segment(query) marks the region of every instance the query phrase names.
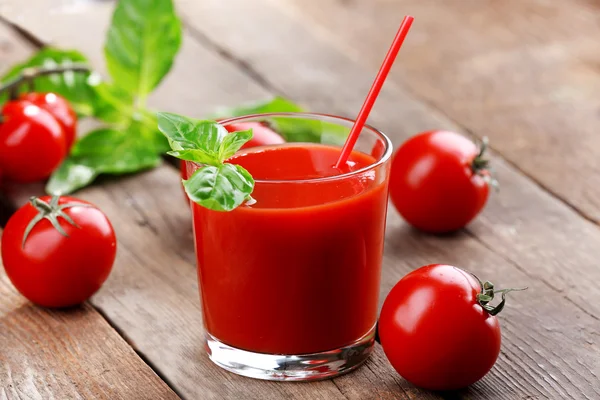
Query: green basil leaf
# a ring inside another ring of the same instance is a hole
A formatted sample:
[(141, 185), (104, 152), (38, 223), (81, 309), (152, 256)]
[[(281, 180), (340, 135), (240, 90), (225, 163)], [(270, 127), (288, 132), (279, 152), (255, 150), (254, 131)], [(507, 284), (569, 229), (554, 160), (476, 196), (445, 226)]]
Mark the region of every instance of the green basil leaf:
[(168, 138), (169, 142), (177, 143), (181, 149), (193, 149), (197, 147), (197, 126), (200, 121), (175, 114), (163, 112), (157, 112), (158, 129)]
[(106, 122), (113, 123), (122, 123), (127, 122), (131, 118), (135, 111), (134, 106), (134, 101), (129, 93), (117, 86), (102, 82), (94, 87), (96, 97), (94, 113), (94, 117)]
[(235, 154), (245, 143), (252, 139), (252, 129), (244, 131), (238, 131), (230, 133), (225, 137), (221, 143), (219, 151), (219, 160), (225, 160), (229, 158)]
[(139, 131), (143, 139), (147, 144), (151, 148), (158, 154), (166, 154), (171, 148), (168, 139), (162, 134), (158, 128), (158, 122), (156, 113), (145, 109), (133, 112), (131, 123), (128, 130), (134, 133)]
[(200, 205), (207, 208), (217, 211), (231, 211), (243, 203), (252, 192), (254, 185), (254, 181), (250, 174), (245, 169), (240, 166), (226, 163), (219, 166), (205, 166), (196, 171), (188, 180), (184, 181), (184, 187), (190, 199)]
[(227, 130), (222, 126), (212, 121), (200, 121), (196, 126), (194, 133), (195, 144), (206, 151), (214, 153), (218, 153), (222, 141), (228, 134)]
[(94, 168), (79, 163), (70, 158), (63, 162), (59, 168), (55, 170), (48, 182), (45, 189), (48, 194), (57, 196), (68, 194), (88, 185), (98, 176), (99, 172)]
[[(83, 116), (90, 116), (94, 114), (96, 99), (95, 88), (100, 82), (100, 77), (95, 74), (68, 71), (63, 73), (39, 77), (33, 80), (33, 90), (39, 92), (54, 92), (66, 98), (71, 104), (78, 115)], [(52, 67), (67, 66), (75, 64), (87, 64), (88, 60), (79, 52), (72, 50), (61, 50), (53, 48), (43, 48), (26, 61), (15, 66), (0, 79), (4, 83), (19, 76), (24, 69), (32, 67)], [(0, 104), (7, 100), (9, 94), (2, 94), (0, 98)], [(24, 84), (21, 88), (21, 92), (28, 91)]]
[(160, 163), (161, 159), (154, 147), (148, 145), (148, 139), (152, 133), (144, 131), (142, 125), (132, 124), (127, 131), (119, 131), (109, 128), (101, 129), (91, 132), (77, 143), (72, 152), (72, 158), (83, 164), (94, 168), (101, 173), (118, 174), (129, 173), (156, 166)]
[(108, 32), (104, 50), (108, 69), (115, 85), (120, 87), (137, 97), (142, 104), (147, 96), (160, 82), (170, 69), (181, 44), (181, 23), (174, 10), (172, 0), (120, 0), (116, 6)]
[(217, 165), (221, 164), (221, 160), (218, 156), (212, 155), (202, 150), (174, 150), (166, 153), (172, 156), (178, 158), (182, 160), (193, 161), (201, 164), (212, 165)]
[(219, 156), (222, 141), (229, 135), (225, 128), (213, 121), (203, 121), (187, 118), (176, 114), (157, 112), (158, 126), (159, 130), (166, 136), (173, 151), (194, 150), (195, 152), (190, 152), (184, 153), (190, 156), (194, 154), (199, 155), (203, 152), (202, 160), (199, 159), (189, 160), (204, 163), (206, 159), (212, 158), (220, 162), (210, 164), (215, 165), (222, 161)]
[(70, 193), (89, 184), (100, 174), (122, 174), (135, 172), (158, 166), (161, 162), (161, 158), (152, 142), (153, 136), (157, 136), (156, 132), (149, 130), (140, 124), (132, 123), (128, 129), (123, 131), (107, 128), (92, 131), (76, 143), (69, 157), (58, 170), (54, 172), (46, 188), (47, 193), (54, 193), (59, 192), (63, 194)]

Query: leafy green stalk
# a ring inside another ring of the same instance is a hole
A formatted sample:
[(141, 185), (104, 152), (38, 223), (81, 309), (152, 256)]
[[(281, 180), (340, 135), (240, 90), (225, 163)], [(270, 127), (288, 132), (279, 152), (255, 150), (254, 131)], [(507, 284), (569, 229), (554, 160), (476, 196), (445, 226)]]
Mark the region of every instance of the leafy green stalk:
[[(186, 141), (168, 140), (158, 131), (155, 112), (145, 107), (146, 99), (169, 71), (181, 44), (181, 23), (175, 12), (172, 0), (120, 0), (116, 6), (103, 50), (111, 79), (105, 81), (96, 73), (66, 71), (32, 79), (31, 85), (19, 85), (19, 92), (30, 89), (39, 92), (53, 92), (66, 97), (80, 117), (92, 117), (106, 123), (102, 128), (90, 132), (74, 146), (71, 154), (53, 174), (45, 190), (51, 194), (67, 194), (90, 184), (100, 174), (126, 174), (157, 166), (161, 161), (161, 155), (167, 153), (179, 158), (214, 166), (234, 153), (237, 146), (246, 139), (244, 135), (224, 135), (222, 131), (199, 135), (207, 140), (199, 148), (211, 147), (210, 141), (225, 145), (221, 151), (204, 153), (195, 147), (185, 147)], [(289, 142), (343, 143), (350, 129), (338, 125), (303, 119), (267, 118), (269, 125)], [(77, 51), (44, 48), (28, 60), (15, 66), (0, 80), (6, 83), (27, 72), (32, 67), (61, 69), (88, 64), (86, 57)], [(244, 115), (304, 111), (300, 106), (279, 96), (268, 100), (221, 110), (213, 118), (226, 118)], [(8, 99), (8, 93), (0, 94), (0, 105)], [(228, 167), (214, 177), (229, 176)], [(178, 124), (176, 120), (169, 122), (163, 119), (162, 123)], [(214, 129), (207, 125), (202, 129)], [(240, 202), (236, 197), (232, 204)], [(228, 202), (219, 200), (219, 204)]]
[(92, 89), (93, 97), (88, 99), (93, 111), (87, 114), (109, 123), (108, 127), (91, 132), (76, 144), (70, 156), (52, 176), (45, 190), (52, 194), (66, 194), (88, 185), (100, 174), (121, 174), (135, 172), (160, 165), (162, 154), (169, 150), (169, 146), (163, 135), (157, 130), (156, 115), (145, 107), (146, 99), (169, 71), (181, 44), (181, 23), (175, 12), (172, 0), (120, 0), (115, 9), (104, 47), (106, 60), (112, 83), (96, 82)]
[(183, 181), (184, 188), (190, 199), (201, 206), (217, 211), (230, 211), (236, 208), (249, 199), (254, 187), (254, 180), (247, 170), (238, 165), (225, 163), (225, 160), (231, 157), (246, 143), (252, 138), (252, 130), (228, 133), (226, 129), (214, 121), (205, 121), (192, 119), (169, 113), (158, 113), (158, 127), (168, 140), (172, 150), (168, 153), (182, 160), (193, 161), (201, 165), (188, 180)]

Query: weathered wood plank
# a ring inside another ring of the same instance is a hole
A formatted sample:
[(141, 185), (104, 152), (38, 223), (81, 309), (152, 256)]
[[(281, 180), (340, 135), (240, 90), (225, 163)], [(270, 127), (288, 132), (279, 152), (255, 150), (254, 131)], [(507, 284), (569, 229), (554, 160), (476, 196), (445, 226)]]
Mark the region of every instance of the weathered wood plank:
[(400, 1), (272, 0), (271, 4), (280, 8), (292, 17), (301, 18), (308, 31), (318, 31), (326, 40), (358, 62), (374, 70), (379, 64), (404, 13), (415, 14), (416, 20), (391, 79), (404, 86), (418, 98), (432, 105), (475, 134), (490, 136), (492, 147), (534, 180), (596, 223), (600, 223), (600, 145), (597, 132), (600, 121), (600, 100), (597, 95), (600, 85), (600, 56), (597, 39), (600, 35), (600, 8), (598, 2), (582, 1), (511, 0), (497, 2), (492, 0), (432, 1), (406, 0)]
[[(102, 292), (92, 301), (128, 339), (137, 350), (156, 367), (183, 396), (191, 398), (245, 398), (254, 399), (305, 398), (324, 399), (347, 398), (361, 399), (376, 398), (412, 398), (416, 392), (426, 399), (439, 397), (416, 390), (395, 374), (378, 345), (373, 358), (366, 367), (339, 379), (302, 385), (290, 385), (256, 381), (230, 374), (213, 365), (204, 354), (202, 342), (203, 332), (196, 275), (189, 210), (182, 197), (178, 174), (170, 167), (164, 166), (150, 172), (83, 191), (80, 196), (100, 206), (112, 221), (118, 236), (120, 249), (114, 271)], [(215, 105), (234, 104), (270, 95), (266, 91), (217, 55), (188, 37), (172, 74), (153, 98), (152, 103), (159, 108), (196, 115), (211, 111)], [(87, 49), (87, 54), (100, 51), (103, 38), (99, 33), (105, 29), (108, 13), (107, 4), (94, 4), (93, 8), (81, 9), (73, 15), (53, 12), (59, 28), (52, 30), (34, 23), (30, 26), (28, 21), (38, 21), (43, 17), (31, 12), (19, 23), (44, 39), (49, 38), (57, 45)], [(86, 26), (87, 36), (75, 35), (67, 28), (72, 18), (74, 26)], [(15, 187), (10, 198), (23, 200), (29, 195)], [(190, 87), (202, 88), (198, 92), (190, 91)]]
[(5, 273), (0, 260), (0, 399), (41, 399), (48, 398), (71, 399), (79, 398), (110, 399), (130, 399), (135, 398), (158, 399), (174, 399), (178, 397), (135, 353), (130, 347), (93, 307), (87, 304), (67, 310), (50, 310), (38, 307), (30, 303), (15, 290)]

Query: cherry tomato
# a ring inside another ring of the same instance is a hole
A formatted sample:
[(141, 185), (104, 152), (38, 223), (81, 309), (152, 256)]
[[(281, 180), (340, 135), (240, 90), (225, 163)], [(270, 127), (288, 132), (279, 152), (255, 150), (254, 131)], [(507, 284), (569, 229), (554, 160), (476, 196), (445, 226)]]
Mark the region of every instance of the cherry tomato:
[(453, 266), (436, 264), (422, 267), (408, 274), (395, 285), (384, 302), (379, 321), (379, 334), (382, 346), (387, 357), (398, 373), (413, 384), (430, 390), (452, 390), (465, 387), (481, 379), (493, 366), (499, 354), (501, 342), (500, 328), (497, 318), (484, 308), (485, 303), (480, 303), (477, 296), (482, 290), (480, 283), (470, 274)]
[(67, 148), (67, 152), (71, 149), (76, 137), (77, 119), (77, 115), (66, 99), (54, 93), (25, 93), (20, 98), (28, 101), (47, 111), (55, 117), (63, 129), (65, 134)]
[(47, 178), (60, 164), (66, 156), (66, 139), (63, 129), (54, 116), (47, 111), (25, 100), (8, 101), (2, 109), (2, 121), (0, 125), (0, 168), (3, 172), (5, 179), (17, 182), (32, 182)]
[(488, 170), (488, 161), (483, 158), (484, 144), (480, 150), (473, 142), (463, 136), (453, 132), (443, 131), (432, 131), (419, 134), (406, 141), (395, 153), (392, 163), (390, 181), (390, 197), (398, 212), (414, 227), (430, 233), (443, 233), (458, 230), (471, 221), (483, 208), (488, 198), (490, 177)]
[(260, 146), (279, 144), (285, 143), (285, 140), (277, 133), (267, 126), (259, 122), (240, 122), (238, 123), (230, 124), (225, 127), (229, 132), (242, 131), (252, 129), (252, 139), (243, 145), (242, 149)]
[(1, 240), (1, 255), (7, 275), (18, 291), (31, 301), (44, 307), (66, 307), (82, 303), (99, 289), (110, 273), (116, 254), (116, 239), (112, 226), (107, 218), (98, 208), (87, 202), (69, 197), (46, 197), (33, 198), (31, 202), (19, 209), (8, 221)]
[(385, 152), (385, 145), (383, 141), (377, 141), (374, 145), (371, 151), (371, 156), (377, 160), (381, 159)]

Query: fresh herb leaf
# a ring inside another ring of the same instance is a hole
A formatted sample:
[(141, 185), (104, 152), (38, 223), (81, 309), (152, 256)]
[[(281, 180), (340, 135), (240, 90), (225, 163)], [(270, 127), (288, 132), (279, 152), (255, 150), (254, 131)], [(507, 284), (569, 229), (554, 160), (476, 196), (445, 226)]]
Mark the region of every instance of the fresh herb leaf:
[(157, 114), (159, 130), (166, 136), (173, 151), (168, 153), (180, 159), (197, 162), (202, 165), (188, 180), (184, 181), (184, 187), (190, 199), (203, 207), (218, 211), (230, 211), (237, 207), (250, 198), (254, 185), (254, 181), (251, 175), (241, 166), (223, 163), (252, 138), (252, 130), (229, 133), (220, 125), (213, 121), (201, 121), (174, 114), (161, 112)]
[(238, 135), (228, 139), (229, 135), (226, 129), (213, 121), (205, 121), (197, 120), (170, 113), (158, 113), (158, 126), (160, 131), (165, 135), (168, 140), (172, 150), (169, 154), (181, 159), (211, 165), (219, 165), (226, 158), (222, 158), (223, 144), (226, 139), (226, 146), (235, 146), (235, 139), (241, 140)]
[(139, 132), (140, 140), (144, 141), (148, 147), (152, 148), (157, 154), (166, 154), (171, 148), (167, 139), (159, 130), (157, 126), (158, 122), (156, 113), (149, 110), (140, 110), (133, 113), (131, 121), (129, 123), (129, 131), (135, 134), (134, 132)]
[(115, 85), (124, 89), (137, 98), (139, 104), (143, 105), (146, 97), (160, 82), (170, 69), (181, 44), (181, 23), (176, 14), (171, 0), (121, 0), (117, 4), (108, 33), (105, 45), (105, 56), (109, 72)]
[(135, 112), (134, 101), (131, 95), (126, 91), (117, 86), (101, 82), (94, 87), (96, 97), (95, 102), (94, 117), (108, 123), (112, 123), (117, 124), (129, 121)]
[(58, 196), (68, 194), (88, 185), (98, 176), (99, 172), (93, 168), (78, 162), (72, 159), (66, 159), (61, 165), (52, 175), (46, 186), (45, 190), (49, 194)]
[(221, 164), (221, 161), (218, 155), (211, 154), (203, 150), (186, 150), (173, 150), (166, 153), (179, 159), (189, 161), (193, 161), (202, 164), (211, 165), (215, 166)]
[(196, 147), (197, 135), (197, 126), (199, 121), (197, 120), (170, 113), (160, 112), (157, 113), (159, 130), (165, 135), (170, 142), (179, 143), (182, 149), (192, 149)]
[(156, 166), (160, 163), (160, 156), (156, 153), (152, 147), (147, 145), (144, 140), (136, 140), (139, 136), (143, 137), (144, 133), (139, 131), (140, 125), (133, 125), (128, 132), (118, 131), (109, 128), (97, 130), (90, 133), (77, 143), (72, 153), (72, 159), (77, 160), (81, 163), (94, 168), (101, 173), (118, 174), (134, 172), (140, 169)]
[(240, 148), (252, 138), (252, 130), (247, 130), (245, 131), (239, 131), (233, 132), (229, 134), (225, 137), (221, 143), (219, 150), (219, 156), (220, 160), (225, 160), (229, 158), (235, 154)]
[[(63, 73), (40, 77), (33, 79), (33, 90), (39, 92), (54, 92), (66, 98), (71, 104), (78, 115), (83, 116), (90, 116), (94, 114), (96, 101), (95, 86), (100, 83), (100, 77), (96, 74), (69, 71)], [(4, 83), (18, 76), (26, 69), (32, 67), (47, 67), (70, 66), (76, 64), (87, 64), (88, 60), (79, 52), (72, 50), (61, 50), (53, 48), (43, 48), (29, 59), (15, 66), (0, 79)], [(0, 94), (0, 104), (8, 100), (8, 93)], [(23, 92), (29, 90), (28, 85), (23, 85), (19, 91)]]
[(169, 113), (157, 112), (159, 130), (166, 136), (170, 143), (175, 144), (176, 148), (173, 150), (192, 149), (200, 149), (214, 154), (218, 153), (221, 142), (228, 134), (226, 129), (213, 121), (204, 121), (188, 118), (180, 115)]
[[(172, 0), (120, 0), (115, 9), (105, 45), (105, 53), (108, 69), (112, 78), (112, 84), (101, 82), (96, 74), (88, 76), (86, 82), (88, 89), (71, 76), (51, 76), (43, 79), (56, 85), (61, 84), (75, 93), (71, 94), (65, 89), (45, 86), (41, 89), (59, 92), (72, 101), (85, 93), (86, 107), (80, 114), (91, 115), (112, 125), (109, 127), (93, 131), (76, 143), (70, 156), (52, 176), (46, 190), (51, 193), (69, 193), (89, 184), (100, 174), (123, 174), (157, 166), (161, 161), (161, 156), (171, 148), (167, 139), (158, 131), (156, 115), (145, 107), (145, 98), (160, 82), (170, 69), (181, 42), (181, 24), (174, 11)], [(77, 52), (61, 52), (56, 49), (41, 52), (28, 62), (10, 72), (14, 75), (24, 68), (32, 65), (63, 62), (84, 62), (85, 58)], [(215, 158), (219, 150), (217, 145), (214, 150)], [(71, 88), (69, 84), (74, 83), (79, 84)], [(80, 80), (87, 76), (81, 74)]]
[(213, 210), (220, 211), (231, 211), (243, 203), (251, 195), (254, 185), (254, 181), (249, 173), (245, 169), (238, 165), (224, 163), (219, 166), (205, 166), (196, 171), (188, 180), (184, 181), (184, 188), (190, 199), (200, 205)]
[(152, 143), (153, 137), (156, 133), (137, 123), (132, 123), (128, 129), (123, 131), (107, 128), (93, 131), (76, 143), (69, 158), (53, 174), (46, 187), (46, 191), (50, 194), (68, 194), (89, 184), (100, 174), (122, 174), (134, 172), (149, 168), (155, 167), (161, 163), (161, 157)]

